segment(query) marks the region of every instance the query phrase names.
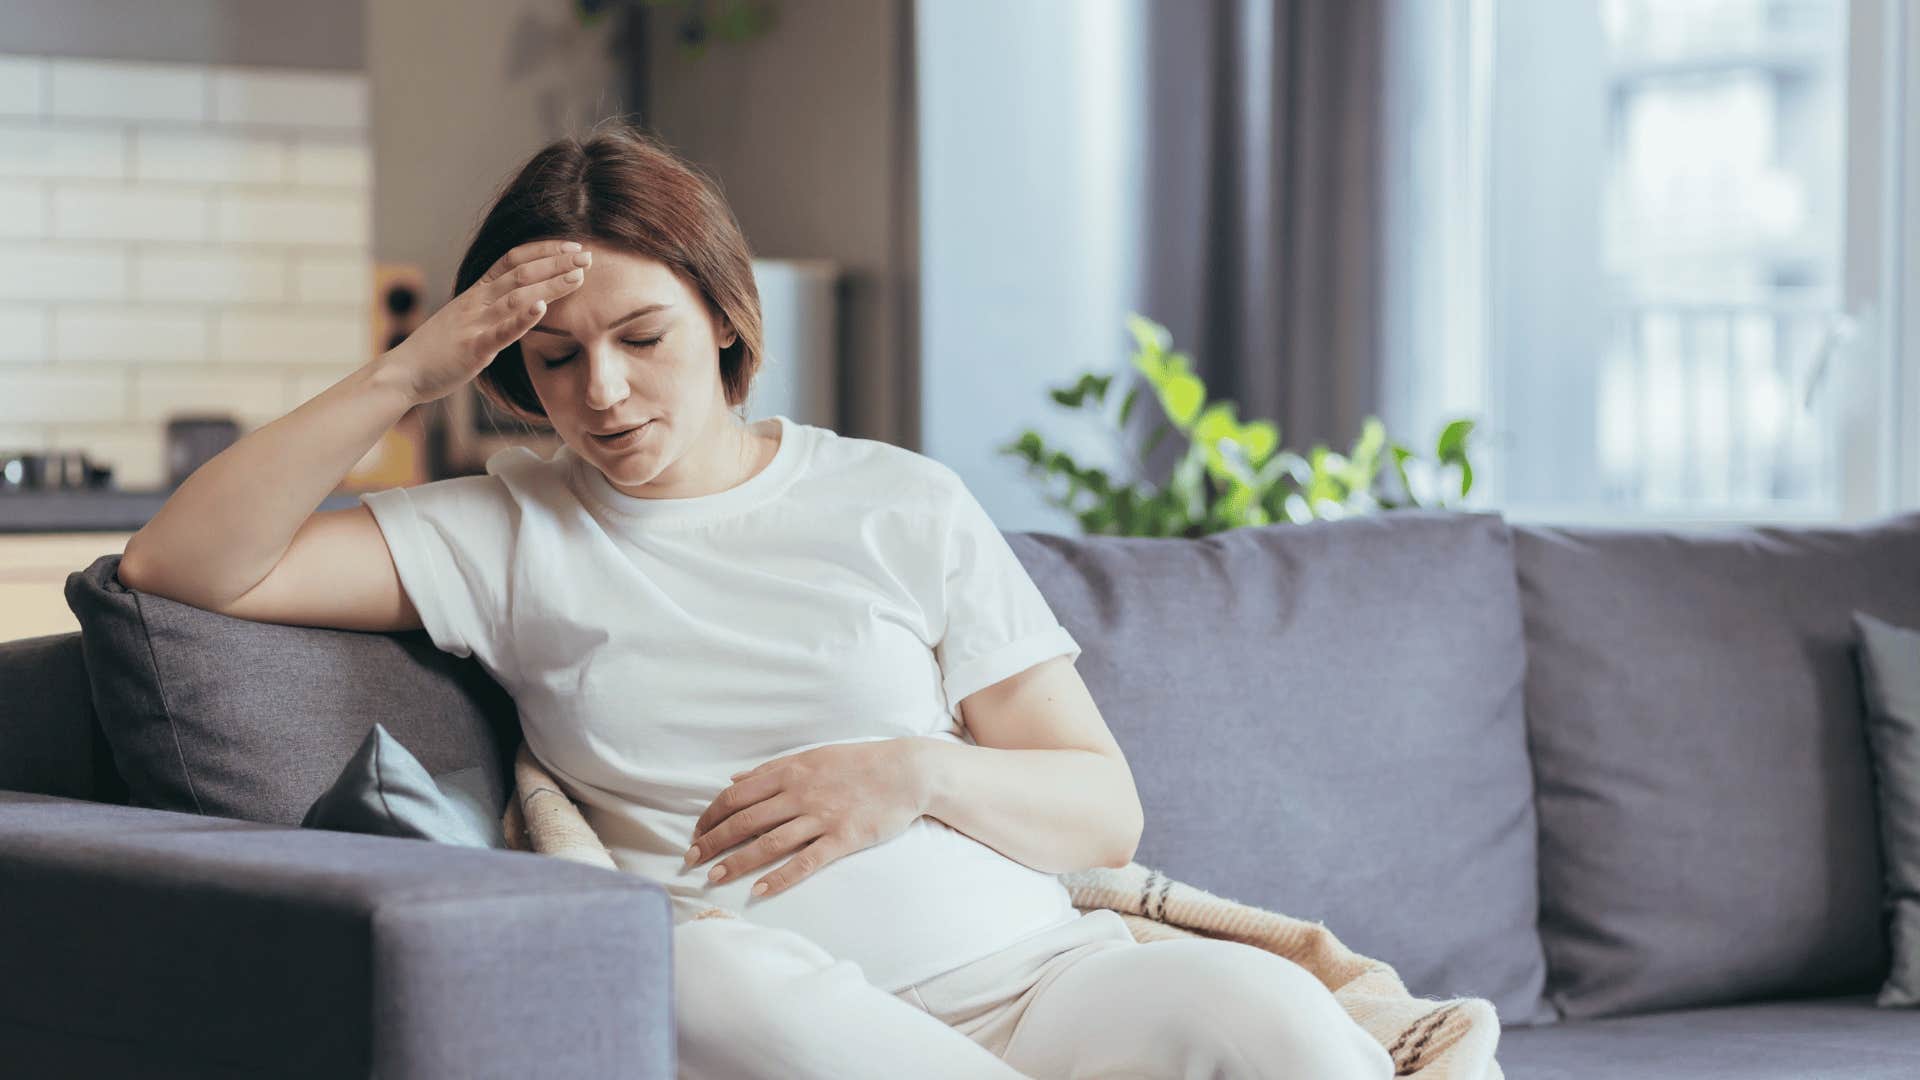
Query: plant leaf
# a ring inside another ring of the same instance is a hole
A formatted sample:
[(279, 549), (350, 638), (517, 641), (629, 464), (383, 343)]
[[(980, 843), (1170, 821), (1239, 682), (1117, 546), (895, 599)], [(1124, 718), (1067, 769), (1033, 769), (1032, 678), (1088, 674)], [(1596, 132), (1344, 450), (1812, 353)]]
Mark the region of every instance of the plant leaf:
[(1224, 438), (1232, 438), (1240, 431), (1235, 417), (1236, 407), (1233, 402), (1217, 402), (1206, 407), (1193, 422), (1191, 437), (1202, 442), (1212, 443)]
[(1164, 326), (1136, 313), (1129, 313), (1126, 319), (1127, 327), (1135, 338), (1139, 351), (1156, 354), (1164, 351), (1171, 345), (1171, 336)]
[(1199, 379), (1189, 374), (1181, 373), (1168, 378), (1160, 390), (1162, 403), (1170, 420), (1183, 431), (1187, 430), (1194, 422), (1205, 399), (1205, 387)]
[(1257, 468), (1264, 464), (1278, 447), (1279, 429), (1272, 421), (1256, 420), (1241, 426), (1237, 440), (1244, 449), (1252, 465)]
[(1438, 440), (1436, 456), (1441, 463), (1448, 464), (1463, 462), (1466, 456), (1466, 442), (1476, 423), (1469, 419), (1458, 419), (1445, 426)]

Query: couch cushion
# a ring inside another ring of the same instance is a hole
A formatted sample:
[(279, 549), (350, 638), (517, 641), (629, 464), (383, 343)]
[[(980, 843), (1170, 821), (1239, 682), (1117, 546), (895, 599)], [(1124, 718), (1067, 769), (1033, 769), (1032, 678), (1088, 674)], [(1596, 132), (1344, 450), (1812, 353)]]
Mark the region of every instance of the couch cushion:
[(1536, 833), (1521, 703), (1524, 656), (1508, 529), (1498, 516), (1419, 511), (1337, 521), (1237, 529), (1194, 540), (1013, 533), (1007, 538), (1060, 620), (1084, 648), (1077, 667), (1128, 757), (1147, 815), (1136, 860), (1226, 897), (1324, 922), (1351, 948), (1390, 963), (1417, 996), (1485, 996), (1510, 1023), (1551, 1019), (1542, 994), (1544, 965), (1536, 930)]
[(115, 577), (120, 555), (107, 555), (68, 577), (65, 598), (78, 619), (94, 705), (134, 806), (192, 812), (297, 826), (315, 800), (332, 784), (376, 720), (386, 725), (434, 775), (478, 765), (486, 770), (488, 797), (504, 806), (512, 753), (520, 737), (512, 699), (473, 662), (442, 653), (420, 632), (381, 634), (275, 624), (233, 618), (124, 587)]
[(1506, 1076), (1519, 1080), (1589, 1080), (1598, 1077), (1631, 1077), (1635, 1080), (1907, 1080), (1920, 1075), (1920, 1012), (1875, 1008), (1870, 997), (1852, 996), (1673, 1011), (1633, 1017), (1567, 1021), (1549, 1026), (1503, 1030), (1496, 1057)]
[(79, 633), (70, 632), (0, 642), (0, 789), (46, 794), (105, 802), (126, 802), (127, 789), (114, 767), (109, 746), (95, 716)]
[(1880, 985), (1888, 964), (1873, 789), (1855, 667), (1851, 615), (1855, 607), (1907, 625), (1920, 620), (1920, 514), (1857, 527), (1740, 528), (1701, 532), (1526, 526), (1514, 530), (1529, 649), (1527, 712), (1539, 794), (1541, 842), (1541, 931), (1551, 971), (1548, 997), (1569, 1017), (1591, 1017), (1777, 996), (1860, 993)]

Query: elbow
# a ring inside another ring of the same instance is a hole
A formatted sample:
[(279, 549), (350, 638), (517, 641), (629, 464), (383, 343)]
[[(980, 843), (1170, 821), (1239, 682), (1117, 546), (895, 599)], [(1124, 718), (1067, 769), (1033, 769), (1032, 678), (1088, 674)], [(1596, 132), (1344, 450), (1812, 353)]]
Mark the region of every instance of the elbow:
[(127, 588), (147, 591), (143, 582), (147, 582), (145, 560), (136, 553), (133, 541), (129, 540), (116, 567), (116, 575), (121, 585)]

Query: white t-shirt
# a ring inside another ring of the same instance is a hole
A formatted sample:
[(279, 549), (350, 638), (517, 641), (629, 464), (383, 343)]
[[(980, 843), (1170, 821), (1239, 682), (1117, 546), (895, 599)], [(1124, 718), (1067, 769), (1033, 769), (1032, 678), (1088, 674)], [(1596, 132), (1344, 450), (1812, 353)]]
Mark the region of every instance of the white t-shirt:
[(958, 717), (962, 698), (1048, 658), (1080, 652), (984, 510), (949, 466), (889, 443), (850, 437), (778, 416), (782, 439), (770, 463), (742, 484), (714, 494), (669, 500), (626, 496), (564, 444), (547, 459), (523, 447), (494, 453), (484, 474), (362, 494), (388, 542), (402, 583), (438, 649), (476, 658), (515, 699), (529, 748), (583, 810), (621, 869), (661, 883), (673, 897), (676, 923), (713, 904), (809, 937), (836, 957), (856, 961), (872, 984), (893, 992), (1078, 917), (1063, 883), (927, 815), (892, 839), (838, 858), (775, 896), (751, 897), (749, 888), (793, 853), (715, 885), (704, 879), (718, 857), (681, 871), (695, 821), (736, 772), (812, 746), (918, 735), (971, 743)]

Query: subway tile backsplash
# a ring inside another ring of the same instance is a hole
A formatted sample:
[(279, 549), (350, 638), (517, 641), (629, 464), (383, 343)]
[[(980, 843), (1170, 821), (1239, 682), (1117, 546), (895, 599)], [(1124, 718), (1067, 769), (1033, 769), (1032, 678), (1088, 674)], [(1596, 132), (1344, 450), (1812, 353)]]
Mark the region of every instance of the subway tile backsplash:
[(250, 431), (299, 405), (369, 359), (371, 347), (371, 166), (366, 77), (360, 73), (0, 55), (0, 449), (81, 449), (114, 466), (116, 485), (144, 490), (165, 484), (164, 420), (182, 412), (227, 412)]

